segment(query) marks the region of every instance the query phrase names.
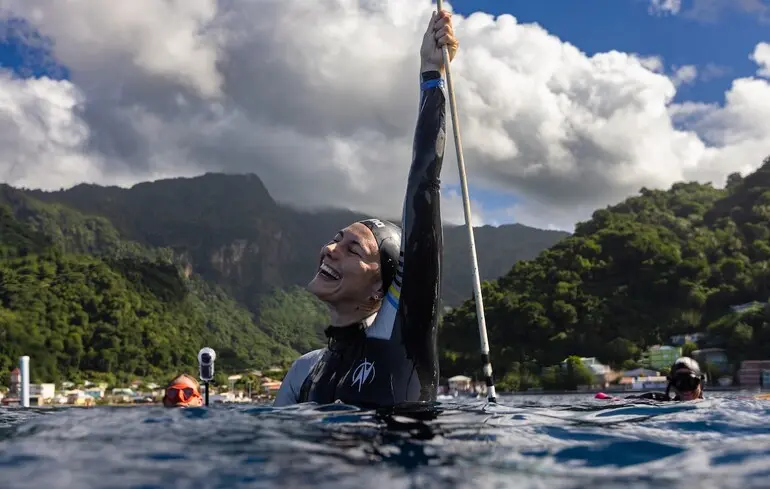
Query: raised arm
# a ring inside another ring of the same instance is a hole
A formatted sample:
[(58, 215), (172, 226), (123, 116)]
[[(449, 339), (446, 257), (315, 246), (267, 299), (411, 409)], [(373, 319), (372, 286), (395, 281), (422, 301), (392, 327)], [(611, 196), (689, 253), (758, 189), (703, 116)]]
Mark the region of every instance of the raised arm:
[(413, 159), (408, 179), (402, 218), (402, 259), (396, 279), (401, 285), (399, 308), (396, 321), (408, 356), (414, 359), (421, 388), (421, 401), (434, 399), (438, 378), (438, 357), (436, 347), (443, 245), (443, 235), (440, 206), (440, 179), (445, 143), (446, 111), (446, 99), (443, 89), (443, 81), (439, 71), (428, 71), (421, 74), (421, 89), (420, 106), (413, 146)]
[(442, 12), (433, 16), (423, 39), (419, 107), (413, 145), (413, 152), (403, 207), (400, 254), (398, 269), (373, 324), (366, 328), (367, 342), (355, 367), (343, 379), (345, 392), (337, 394), (357, 405), (383, 406), (406, 401), (435, 401), (438, 381), (437, 329), (438, 325), (443, 237), (440, 207), (440, 178), (446, 138), (446, 98), (444, 90), (441, 46), (448, 45), (452, 56), (458, 47), (452, 33), (449, 13)]
[(458, 48), (452, 32), (449, 14), (442, 12), (433, 18), (433, 32), (428, 28), (421, 51), (422, 63), (420, 104), (413, 144), (413, 157), (409, 174), (402, 217), (402, 262), (397, 279), (401, 281), (400, 301), (397, 321), (408, 356), (414, 359), (421, 388), (420, 400), (435, 400), (438, 379), (437, 329), (440, 310), (443, 234), (440, 204), (440, 177), (446, 140), (446, 96), (444, 88), (441, 42), (449, 45), (451, 55)]

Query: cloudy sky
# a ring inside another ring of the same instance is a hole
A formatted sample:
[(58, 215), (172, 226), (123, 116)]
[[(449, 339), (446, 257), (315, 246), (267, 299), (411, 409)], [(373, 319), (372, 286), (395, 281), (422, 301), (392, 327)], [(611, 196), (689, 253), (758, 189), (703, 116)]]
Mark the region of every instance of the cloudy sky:
[[(56, 189), (84, 182), (124, 185), (171, 176), (193, 176), (207, 171), (252, 172), (262, 177), (275, 199), (305, 207), (336, 206), (392, 216), (400, 210), (416, 111), (419, 42), (434, 5), (425, 0), (71, 0), (0, 0), (0, 180), (19, 186)], [(575, 222), (589, 217), (593, 209), (618, 202), (643, 187), (662, 188), (682, 179), (723, 183), (728, 172), (751, 172), (770, 151), (770, 43), (770, 0), (458, 0), (450, 4), (462, 50), (452, 65), (476, 225), (512, 222), (571, 230)], [(450, 138), (443, 174), (446, 219), (462, 223), (456, 162)]]

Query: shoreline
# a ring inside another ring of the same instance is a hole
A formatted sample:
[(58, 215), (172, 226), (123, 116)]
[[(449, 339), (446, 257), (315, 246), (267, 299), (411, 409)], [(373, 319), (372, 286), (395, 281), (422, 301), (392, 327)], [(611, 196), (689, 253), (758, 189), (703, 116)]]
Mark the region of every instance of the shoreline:
[[(79, 408), (86, 409), (102, 407), (123, 407), (127, 408), (136, 407), (164, 407), (161, 401), (155, 402), (143, 402), (137, 403), (115, 402), (99, 402), (88, 405), (80, 404), (52, 404), (48, 403), (42, 404), (32, 404), (27, 408), (21, 407), (19, 403), (13, 403), (0, 405), (0, 408), (26, 409), (37, 408)], [(271, 403), (273, 399), (268, 399), (264, 401), (238, 402), (210, 402), (211, 406), (219, 404), (262, 404), (266, 401)]]
[[(647, 392), (656, 391), (656, 389), (628, 390), (629, 389), (615, 389), (610, 388), (606, 389), (572, 390), (527, 391), (498, 392), (498, 395), (524, 395), (528, 396), (549, 395), (575, 395), (579, 394), (594, 395), (598, 393), (613, 394), (637, 394)], [(770, 389), (763, 389), (758, 387), (738, 386), (729, 386), (727, 387), (719, 386), (704, 388), (704, 392), (737, 392), (742, 391), (756, 393), (770, 392)]]
[[(594, 396), (599, 393), (604, 393), (610, 395), (629, 395), (655, 391), (657, 389), (644, 389), (640, 390), (610, 389), (569, 390), (530, 391), (498, 392), (498, 396), (548, 396), (581, 395)], [(156, 402), (131, 403), (119, 402), (98, 402), (91, 405), (67, 404), (31, 404), (28, 408), (77, 408), (114, 407), (163, 407), (162, 401)], [(770, 388), (766, 389), (758, 387), (724, 386), (715, 386), (704, 390), (704, 392), (745, 392), (756, 395), (770, 393)], [(217, 402), (211, 404), (264, 404), (266, 400), (269, 404), (272, 399), (248, 402)], [(21, 408), (17, 403), (0, 406), (8, 408)], [(461, 393), (458, 398), (470, 397)], [(478, 399), (482, 399), (487, 396), (479, 394)]]

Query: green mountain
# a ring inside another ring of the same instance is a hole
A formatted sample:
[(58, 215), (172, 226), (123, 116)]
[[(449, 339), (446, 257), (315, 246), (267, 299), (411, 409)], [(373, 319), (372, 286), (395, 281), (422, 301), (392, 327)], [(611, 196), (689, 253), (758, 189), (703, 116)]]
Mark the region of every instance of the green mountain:
[[(21, 355), (30, 354), (33, 379), (76, 380), (86, 375), (101, 376), (110, 380), (135, 376), (162, 378), (173, 372), (197, 370), (197, 351), (206, 344), (217, 349), (219, 369), (230, 371), (251, 367), (261, 368), (284, 364), (308, 349), (322, 345), (320, 330), (329, 321), (326, 313), (314, 298), (303, 290), (269, 291), (262, 298), (264, 306), (255, 321), (251, 312), (237, 303), (220, 288), (173, 261), (171, 251), (124, 240), (106, 218), (83, 215), (62, 205), (45, 204), (7, 186), (0, 186), (0, 371), (7, 373)], [(302, 323), (291, 315), (302, 310)]]
[[(66, 205), (83, 213), (107, 218), (124, 237), (150, 246), (170, 249), (205, 279), (219, 285), (252, 311), (258, 312), (262, 296), (275, 287), (304, 286), (310, 279), (317, 265), (319, 249), (340, 229), (365, 216), (359, 213), (341, 210), (299, 211), (275, 202), (259, 178), (254, 175), (209, 174), (193, 178), (176, 178), (138, 184), (128, 189), (84, 184), (58, 192), (24, 191), (27, 195), (46, 202)], [(567, 236), (566, 232), (541, 230), (519, 225), (476, 227), (476, 236), (482, 280), (496, 279), (507, 271), (519, 260), (533, 258), (541, 251)], [(445, 260), (443, 291), (445, 305), (458, 305), (473, 292), (465, 227), (445, 226)]]
[[(578, 224), (574, 234), (530, 260), (518, 262), (504, 277), (484, 285), (484, 303), (493, 362), (498, 375), (514, 386), (530, 385), (532, 375), (545, 366), (554, 365), (570, 355), (595, 356), (613, 366), (633, 365), (644, 347), (667, 342), (670, 335), (706, 331), (708, 340), (698, 347), (725, 347), (734, 366), (744, 359), (766, 359), (770, 350), (770, 315), (767, 302), (770, 295), (770, 158), (755, 172), (743, 178), (738, 174), (730, 175), (725, 189), (715, 189), (711, 184), (677, 183), (666, 191), (642, 189), (639, 194), (619, 204), (595, 212), (591, 220)], [(479, 370), (477, 347), (476, 318), (474, 301), (469, 300), (444, 317), (440, 339), (445, 356), (441, 371), (443, 375)], [(731, 306), (757, 301), (758, 305), (747, 312), (733, 312)]]
[[(196, 350), (206, 343), (218, 349), (223, 370), (284, 363), (321, 343), (327, 316), (323, 307), (302, 289), (316, 265), (318, 250), (334, 231), (364, 216), (350, 211), (328, 210), (306, 213), (275, 203), (257, 177), (211, 174), (195, 178), (180, 178), (140, 184), (129, 189), (83, 185), (57, 192), (23, 191), (0, 185), (0, 366), (8, 368), (21, 353), (37, 352), (32, 372), (47, 378), (75, 377), (86, 371), (124, 375), (160, 375), (194, 367)], [(536, 385), (541, 367), (552, 365), (571, 355), (595, 356), (615, 367), (634, 365), (645, 347), (664, 342), (673, 334), (707, 332), (707, 340), (699, 347), (726, 347), (732, 362), (765, 358), (770, 346), (770, 158), (751, 176), (730, 175), (724, 190), (692, 182), (677, 183), (667, 190), (645, 190), (617, 205), (596, 211), (590, 220), (577, 225), (573, 236), (519, 226), (481, 227), (475, 231), (484, 287), (485, 308), (495, 370), (506, 386)], [(441, 335), (442, 375), (478, 371), (477, 332), (474, 300), (460, 301), (472, 292), (464, 227), (445, 228), (445, 304), (458, 306), (443, 318)], [(732, 306), (754, 302), (755, 306), (734, 310)]]
[[(31, 354), (33, 379), (61, 380), (100, 376), (111, 381), (139, 376), (162, 379), (179, 371), (194, 371), (198, 348), (208, 344), (218, 351), (218, 369), (226, 371), (284, 365), (302, 352), (322, 346), (328, 314), (324, 306), (302, 288), (317, 265), (318, 250), (337, 229), (365, 216), (348, 211), (301, 212), (275, 203), (259, 179), (252, 175), (209, 174), (195, 178), (180, 178), (140, 184), (129, 189), (84, 185), (58, 192), (25, 191), (0, 184), (0, 372), (7, 372), (22, 354)], [(485, 250), (479, 262), (484, 279), (500, 276), (517, 260), (533, 256), (568, 234), (513, 225), (496, 228), (484, 226), (476, 230), (478, 248)], [(464, 227), (448, 227), (445, 231), (446, 245), (445, 302), (458, 303), (471, 292), (470, 270)]]

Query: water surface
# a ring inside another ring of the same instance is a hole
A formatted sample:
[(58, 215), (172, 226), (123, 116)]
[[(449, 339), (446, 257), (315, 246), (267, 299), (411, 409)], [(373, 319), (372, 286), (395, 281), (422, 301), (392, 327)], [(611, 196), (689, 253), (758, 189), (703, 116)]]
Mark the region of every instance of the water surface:
[(553, 396), (505, 396), (496, 406), (475, 400), (439, 403), (441, 413), (434, 420), (417, 420), (403, 416), (380, 416), (348, 406), (299, 406), (278, 409), (249, 405), (169, 410), (159, 407), (122, 407), (31, 409), (0, 408), (0, 485), (3, 489), (54, 488), (307, 488), (321, 489), (428, 488), (646, 488), (770, 488), (770, 402), (743, 398), (748, 393), (713, 393), (701, 403), (631, 404), (594, 400), (591, 395)]

